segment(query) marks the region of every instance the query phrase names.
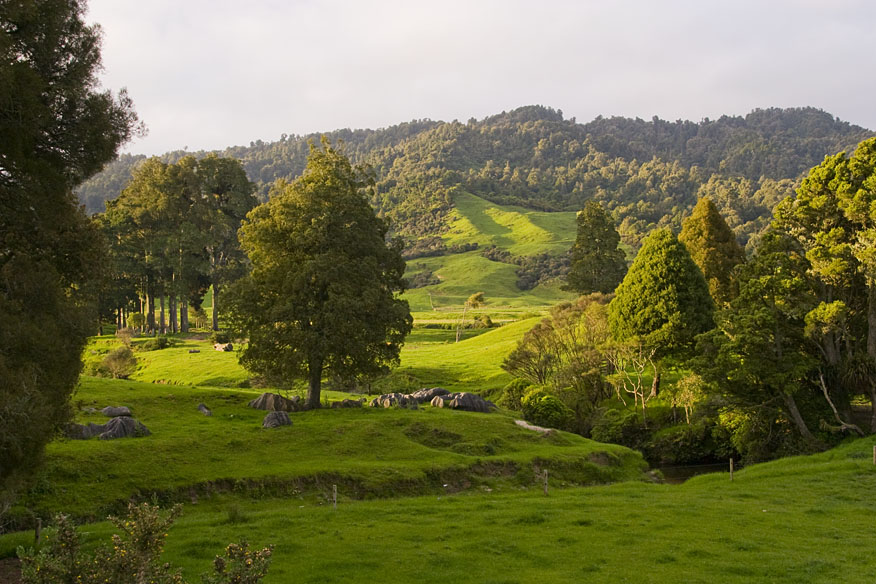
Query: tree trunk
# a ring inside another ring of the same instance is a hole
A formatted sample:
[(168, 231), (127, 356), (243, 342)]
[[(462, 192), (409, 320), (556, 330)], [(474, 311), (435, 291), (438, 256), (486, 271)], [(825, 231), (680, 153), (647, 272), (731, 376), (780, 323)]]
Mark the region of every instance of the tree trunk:
[(308, 368), (308, 388), (306, 400), (306, 406), (310, 409), (316, 409), (321, 407), (320, 401), (321, 383), (323, 363), (321, 359), (314, 358), (309, 361)]
[(219, 311), (218, 306), (219, 288), (218, 277), (214, 274), (213, 278), (212, 305), (212, 331), (219, 331), (218, 319)]
[(464, 322), (468, 306), (468, 304), (467, 303), (464, 307), (464, 311), (462, 316), (457, 326), (456, 337), (455, 342), (458, 343), (460, 339), (461, 329), (461, 327)]
[(177, 312), (178, 308), (178, 304), (177, 299), (175, 295), (171, 295), (169, 299), (170, 307), (170, 322), (171, 332), (175, 334), (179, 332)]
[(180, 332), (186, 333), (189, 332), (188, 305), (187, 300), (183, 299), (180, 299)]
[(166, 334), (166, 329), (165, 306), (165, 294), (163, 290), (160, 297), (160, 334)]
[(871, 278), (867, 278), (868, 292), (868, 325), (867, 348), (867, 353), (872, 362), (876, 363), (876, 282)]
[(147, 293), (147, 319), (146, 317), (147, 329), (150, 334), (154, 334), (156, 326), (155, 315), (155, 300), (154, 291), (150, 289)]
[(651, 390), (650, 397), (652, 398), (658, 395), (659, 388), (661, 380), (661, 371), (655, 364), (654, 369), (654, 373)]
[(876, 383), (871, 381), (869, 388), (870, 397), (871, 401), (871, 421), (870, 425), (872, 433), (876, 433)]
[(795, 401), (792, 395), (785, 394), (784, 399), (788, 412), (801, 435), (808, 440), (814, 440), (814, 438), (809, 430), (798, 409)]

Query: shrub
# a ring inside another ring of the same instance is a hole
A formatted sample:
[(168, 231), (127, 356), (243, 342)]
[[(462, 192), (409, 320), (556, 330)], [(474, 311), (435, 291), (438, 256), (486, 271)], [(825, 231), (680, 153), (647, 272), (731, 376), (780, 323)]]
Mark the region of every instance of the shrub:
[(215, 344), (216, 343), (223, 344), (227, 343), (232, 342), (230, 335), (227, 331), (214, 331), (210, 337), (210, 341)]
[(522, 411), (522, 401), (524, 397), (529, 391), (535, 387), (528, 380), (517, 378), (505, 386), (502, 390), (502, 394), (499, 400), (500, 405), (515, 411)]
[(115, 337), (121, 341), (124, 345), (130, 347), (132, 343), (133, 331), (131, 328), (123, 328), (115, 330)]
[(128, 316), (127, 321), (127, 326), (132, 329), (141, 330), (144, 326), (146, 321), (144, 313), (136, 312), (138, 313), (132, 313)]
[(137, 360), (130, 348), (126, 346), (122, 346), (113, 350), (105, 356), (100, 366), (113, 378), (124, 379), (131, 375), (136, 370)]
[(526, 420), (537, 425), (560, 429), (567, 429), (573, 418), (573, 412), (558, 398), (542, 388), (535, 387), (526, 393), (521, 402), (522, 412)]
[(650, 437), (650, 433), (647, 429), (642, 427), (641, 416), (634, 411), (611, 409), (600, 409), (593, 415), (591, 430), (591, 438), (600, 442), (619, 444), (640, 450)]
[[(158, 507), (145, 503), (140, 505), (129, 504), (126, 518), (109, 517), (110, 521), (122, 532), (112, 535), (112, 546), (105, 545), (98, 548), (93, 557), (81, 551), (81, 537), (67, 516), (61, 515), (56, 516), (57, 529), (54, 535), (47, 536), (47, 544), (37, 553), (32, 549), (18, 548), (18, 555), (21, 559), (22, 579), (23, 584), (54, 584), (68, 582), (87, 584), (109, 583), (120, 584), (147, 582), (157, 584), (186, 584), (179, 570), (159, 561), (168, 529), (180, 512), (180, 505), (165, 512), (160, 511)], [(217, 556), (213, 564), (213, 574), (204, 574), (201, 580), (207, 584), (256, 584), (264, 577), (270, 564), (272, 547), (252, 552), (245, 541), (238, 544), (231, 544), (226, 548), (224, 557)]]
[(480, 314), (482, 315), (477, 316), (475, 320), (475, 324), (476, 328), (492, 328), (494, 325), (489, 315), (485, 314)]
[(159, 336), (147, 340), (140, 344), (139, 349), (146, 351), (151, 351), (164, 349), (171, 345), (169, 337), (163, 336)]

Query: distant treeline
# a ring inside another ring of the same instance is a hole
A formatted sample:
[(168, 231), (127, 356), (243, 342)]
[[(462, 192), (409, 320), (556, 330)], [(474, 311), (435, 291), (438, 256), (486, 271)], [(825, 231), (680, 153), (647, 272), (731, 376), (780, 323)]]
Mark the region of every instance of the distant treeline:
[[(442, 233), (457, 190), (470, 192), (494, 202), (544, 210), (580, 210), (588, 199), (601, 202), (612, 214), (626, 243), (636, 248), (645, 234), (656, 227), (669, 226), (676, 230), (700, 196), (709, 195), (743, 244), (765, 227), (775, 204), (792, 193), (805, 171), (821, 162), (826, 155), (848, 149), (874, 133), (814, 108), (758, 109), (746, 115), (693, 122), (599, 117), (585, 124), (565, 119), (560, 111), (540, 106), (528, 106), (480, 120), (444, 122), (418, 120), (378, 130), (339, 130), (326, 134), (333, 142), (343, 140), (351, 160), (372, 167), (377, 186), (371, 203), (414, 247), (417, 239)], [(219, 155), (239, 158), (263, 201), (276, 178), (292, 179), (302, 173), (309, 150), (308, 142), (317, 136), (283, 136), (280, 141), (227, 148)], [(79, 195), (89, 212), (103, 211), (104, 201), (117, 197), (143, 156), (124, 155), (80, 188)], [(189, 153), (199, 157), (207, 153), (175, 151), (160, 157), (172, 163)]]

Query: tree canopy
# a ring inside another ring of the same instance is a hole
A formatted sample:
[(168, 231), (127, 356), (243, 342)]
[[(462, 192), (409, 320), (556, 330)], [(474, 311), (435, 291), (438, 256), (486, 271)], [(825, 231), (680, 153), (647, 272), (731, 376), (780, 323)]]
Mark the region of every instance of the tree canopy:
[(101, 62), (99, 28), (83, 23), (84, 4), (74, 0), (0, 2), (0, 254), (0, 462), (0, 512), (13, 489), (37, 464), (46, 445), (70, 418), (69, 398), (81, 368), (80, 355), (87, 336), (96, 321), (89, 308), (91, 281), (100, 268), (101, 251), (99, 233), (79, 209), (72, 189), (100, 169), (137, 129), (137, 118), (124, 91), (117, 96), (99, 89), (97, 77)]
[(590, 200), (577, 215), (577, 233), (576, 240), (571, 250), (571, 264), (564, 288), (582, 294), (589, 294), (594, 292), (611, 293), (622, 280), (627, 268), (624, 252), (619, 247), (620, 237), (611, 220), (600, 203)]
[(250, 212), (239, 233), (241, 245), (252, 265), (252, 273), (233, 285), (228, 295), (232, 326), (249, 341), (241, 354), (241, 363), (253, 372), (287, 381), (303, 377), (308, 383), (307, 405), (319, 408), (321, 382), (325, 370), (343, 378), (377, 374), (398, 361), (400, 346), (413, 325), (407, 302), (396, 297), (404, 288), (404, 263), (399, 240), (387, 243), (387, 224), (373, 213), (365, 196), (372, 180), (359, 169), (353, 167), (345, 155), (324, 139), (320, 148), (313, 146), (304, 174), (291, 184), (278, 182), (269, 201)]
[(716, 303), (721, 304), (728, 302), (735, 296), (732, 278), (732, 269), (744, 261), (744, 252), (732, 231), (710, 198), (702, 197), (694, 208), (692, 214), (683, 221), (679, 239), (687, 248), (693, 260), (702, 271), (708, 285), (709, 291)]
[(714, 306), (702, 273), (691, 258), (687, 250), (669, 229), (660, 229), (653, 232), (646, 238), (639, 253), (616, 292), (609, 306), (609, 324), (614, 336), (619, 339), (637, 338), (657, 350), (657, 356), (678, 355), (691, 349), (695, 336), (712, 328)]

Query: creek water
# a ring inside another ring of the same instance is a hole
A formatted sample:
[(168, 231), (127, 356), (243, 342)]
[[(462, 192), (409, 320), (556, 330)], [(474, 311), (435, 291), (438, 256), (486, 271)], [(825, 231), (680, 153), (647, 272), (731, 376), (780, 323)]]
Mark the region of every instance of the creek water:
[(722, 472), (729, 473), (729, 463), (716, 463), (712, 464), (680, 465), (657, 466), (656, 469), (662, 472), (665, 482), (671, 484), (680, 484), (692, 477), (702, 474), (718, 472)]

